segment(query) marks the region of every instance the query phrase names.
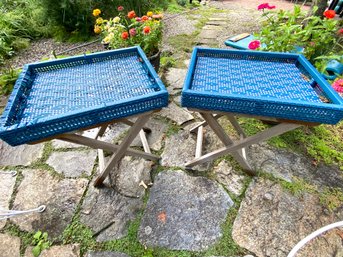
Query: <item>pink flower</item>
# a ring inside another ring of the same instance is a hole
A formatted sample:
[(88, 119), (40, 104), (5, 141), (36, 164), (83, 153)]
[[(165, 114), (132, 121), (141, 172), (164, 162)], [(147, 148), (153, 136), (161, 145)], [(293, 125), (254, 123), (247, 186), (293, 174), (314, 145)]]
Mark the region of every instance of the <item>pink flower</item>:
[(123, 11), (124, 9), (124, 7), (122, 6), (118, 6), (117, 9), (119, 11)]
[(254, 40), (250, 42), (248, 46), (249, 49), (251, 50), (255, 50), (260, 47), (261, 44), (259, 40)]
[(274, 6), (270, 6), (269, 3), (262, 3), (264, 4), (260, 4), (257, 8), (259, 10), (269, 9), (273, 9), (277, 7), (273, 5)]
[(138, 22), (142, 21), (142, 18), (141, 17), (137, 17), (134, 19)]
[(340, 35), (343, 35), (343, 28), (339, 29), (337, 33)]
[(137, 33), (135, 28), (131, 28), (129, 31), (129, 33), (131, 36), (135, 36)]
[(343, 79), (339, 79), (335, 81), (334, 81), (332, 85), (333, 89), (338, 92), (341, 93), (343, 93)]

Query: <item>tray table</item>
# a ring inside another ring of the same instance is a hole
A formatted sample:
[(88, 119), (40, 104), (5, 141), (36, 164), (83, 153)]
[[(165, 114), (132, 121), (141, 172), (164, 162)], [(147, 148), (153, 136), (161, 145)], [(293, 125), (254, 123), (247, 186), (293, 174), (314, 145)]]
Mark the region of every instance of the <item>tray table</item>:
[[(243, 167), (247, 170), (252, 170), (246, 161), (242, 149), (249, 145), (283, 133), (305, 124), (337, 124), (343, 117), (343, 100), (331, 87), (312, 65), (308, 62), (304, 56), (297, 54), (230, 50), (203, 48), (194, 48), (188, 72), (183, 89), (181, 102), (182, 106), (198, 111), (206, 121), (202, 125), (208, 124), (225, 144), (225, 148), (203, 156), (199, 154), (201, 146), (197, 146), (197, 157), (186, 166), (190, 167), (215, 158), (229, 152), (233, 154)], [(263, 119), (277, 121), (278, 125), (251, 137), (246, 137), (234, 116), (246, 116)], [(224, 115), (228, 116), (233, 126), (241, 136), (241, 141), (235, 142), (228, 137), (220, 126), (216, 119)], [(202, 127), (198, 126), (194, 129)]]
[[(25, 65), (16, 83), (0, 121), (0, 138), (13, 146), (28, 143), (34, 143), (55, 138), (99, 148), (116, 151), (117, 161), (126, 153), (139, 155), (138, 151), (127, 149), (132, 141), (142, 128), (152, 112), (168, 105), (168, 93), (140, 47), (129, 48), (79, 56)], [(71, 132), (77, 130), (82, 130), (94, 127), (103, 126), (96, 138), (100, 137), (105, 130), (108, 124), (117, 121), (123, 121), (133, 125), (123, 145), (116, 146), (93, 139), (86, 138)], [(97, 183), (101, 184), (109, 169), (115, 167), (113, 162), (103, 173)], [(125, 119), (130, 116), (138, 116), (137, 122), (133, 123)], [(143, 153), (142, 157), (154, 159), (158, 158), (150, 153)]]

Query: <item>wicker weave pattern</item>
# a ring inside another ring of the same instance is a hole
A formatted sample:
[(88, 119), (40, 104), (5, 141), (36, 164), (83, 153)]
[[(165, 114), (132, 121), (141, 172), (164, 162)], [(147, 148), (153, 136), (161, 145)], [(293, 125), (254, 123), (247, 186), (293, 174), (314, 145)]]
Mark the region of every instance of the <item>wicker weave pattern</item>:
[(191, 87), (194, 91), (236, 95), (258, 97), (276, 97), (280, 99), (299, 100), (322, 103), (320, 99), (313, 89), (310, 83), (310, 78), (307, 78), (296, 66), (295, 62), (276, 62), (266, 60), (262, 61), (256, 60), (233, 59), (221, 58), (199, 57), (197, 63), (194, 74), (194, 78)]
[[(338, 105), (336, 100), (332, 101), (329, 95), (335, 94), (329, 86), (323, 90), (325, 86), (315, 73), (319, 73), (303, 58), (299, 61), (300, 55), (291, 54), (276, 54), (259, 52), (205, 49), (198, 48), (194, 51), (182, 95), (181, 106), (191, 108), (218, 111), (264, 116), (301, 121), (335, 124), (343, 118), (343, 100)], [(322, 102), (323, 97), (331, 103)], [(301, 65), (306, 61), (306, 65)]]
[(90, 55), (84, 58), (79, 58), (63, 61), (49, 62), (45, 65), (28, 65), (17, 82), (14, 94), (9, 101), (8, 114), (3, 118), (4, 128), (0, 134), (1, 138), (12, 145), (16, 145), (38, 140), (65, 132), (74, 130), (152, 110), (158, 109), (167, 105), (168, 101), (168, 95), (164, 87), (157, 78), (157, 74), (146, 65), (147, 59), (142, 57), (134, 47), (131, 51), (112, 51), (108, 54)]

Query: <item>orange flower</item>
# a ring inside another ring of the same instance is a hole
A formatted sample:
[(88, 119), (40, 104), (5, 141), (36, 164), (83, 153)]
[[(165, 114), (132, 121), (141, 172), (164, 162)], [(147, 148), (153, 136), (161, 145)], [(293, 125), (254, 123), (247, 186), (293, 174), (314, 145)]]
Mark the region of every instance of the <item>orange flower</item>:
[(136, 15), (135, 11), (130, 11), (128, 14), (128, 18), (131, 19), (135, 18), (136, 16)]
[(92, 15), (96, 17), (99, 16), (101, 14), (101, 10), (99, 9), (94, 9), (92, 14), (94, 14)]
[(149, 26), (145, 26), (143, 29), (143, 33), (145, 34), (149, 34), (151, 32), (151, 28)]
[(144, 15), (143, 17), (142, 15), (142, 20), (145, 21), (146, 21), (150, 18), (148, 16)]
[(327, 10), (323, 13), (326, 18), (330, 19), (334, 18), (336, 14), (334, 10)]
[(129, 33), (125, 31), (125, 32), (122, 33), (121, 36), (123, 40), (127, 40), (129, 36)]
[(100, 34), (102, 31), (101, 27), (97, 25), (94, 26), (94, 31), (96, 34)]

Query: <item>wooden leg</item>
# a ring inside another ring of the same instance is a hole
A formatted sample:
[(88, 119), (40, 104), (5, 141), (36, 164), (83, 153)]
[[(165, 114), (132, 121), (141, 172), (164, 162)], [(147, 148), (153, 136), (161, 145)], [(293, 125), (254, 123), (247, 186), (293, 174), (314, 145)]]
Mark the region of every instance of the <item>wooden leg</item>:
[(150, 113), (146, 114), (143, 114), (138, 118), (129, 131), (128, 135), (127, 135), (119, 146), (117, 151), (111, 158), (99, 177), (95, 180), (94, 185), (96, 187), (101, 185), (109, 173), (116, 165), (125, 154), (128, 148), (134, 139), (138, 134), (144, 125), (148, 120), (150, 116)]
[[(101, 149), (113, 152), (116, 152), (119, 148), (119, 146), (113, 144), (82, 136), (75, 134), (61, 134), (63, 135), (59, 135), (56, 139), (78, 144), (91, 147), (92, 148), (97, 149)], [(159, 156), (150, 153), (146, 153), (138, 150), (128, 148), (127, 150), (126, 148), (126, 154), (132, 156), (141, 157), (150, 160), (158, 160)]]
[[(231, 145), (234, 143), (217, 121), (212, 115), (213, 114), (205, 113), (200, 113), (201, 115), (211, 128), (214, 132), (219, 138), (226, 146)], [(240, 152), (236, 152), (234, 151), (230, 153), (233, 155), (233, 156), (238, 162), (242, 167), (243, 169), (248, 171), (252, 171), (251, 167), (247, 161), (242, 155)]]
[[(97, 150), (98, 154), (99, 169), (102, 170), (105, 168), (105, 158), (103, 149), (99, 149)], [(106, 130), (108, 126), (108, 124), (107, 124), (103, 126), (101, 126), (96, 135), (94, 139), (99, 139), (97, 138), (102, 137)]]
[(294, 129), (302, 126), (301, 124), (287, 123), (281, 123), (277, 125), (261, 132), (252, 136), (243, 139), (230, 145), (228, 145), (212, 152), (204, 155), (186, 164), (186, 167), (192, 167), (217, 158), (226, 154), (234, 152), (244, 147), (264, 141), (272, 137), (277, 136)]
[[(194, 127), (190, 129), (190, 132), (194, 132), (196, 130), (201, 126), (205, 127), (207, 124), (207, 123), (208, 122), (204, 121)], [(222, 114), (215, 114), (212, 116), (216, 119), (217, 119), (223, 116)]]
[[(241, 139), (246, 138), (246, 135), (244, 131), (240, 126), (237, 120), (234, 115), (228, 114), (226, 115), (232, 125), (238, 134), (240, 138)], [(245, 148), (241, 148), (243, 149), (240, 149), (240, 152), (244, 158), (245, 160), (246, 158), (246, 153)]]

